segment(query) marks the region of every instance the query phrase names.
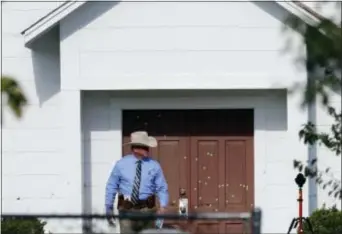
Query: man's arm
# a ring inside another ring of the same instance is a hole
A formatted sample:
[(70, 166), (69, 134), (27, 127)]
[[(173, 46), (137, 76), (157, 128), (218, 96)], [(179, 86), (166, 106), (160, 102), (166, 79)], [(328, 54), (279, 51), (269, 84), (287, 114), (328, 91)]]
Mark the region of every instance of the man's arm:
[(106, 212), (111, 212), (113, 209), (113, 205), (116, 194), (119, 188), (119, 183), (120, 175), (118, 165), (118, 163), (117, 162), (113, 169), (107, 182), (106, 187), (105, 204)]
[(158, 196), (160, 203), (161, 208), (165, 208), (168, 204), (169, 200), (168, 186), (166, 181), (162, 170), (159, 164), (158, 165), (157, 172), (155, 180), (156, 188), (156, 192)]

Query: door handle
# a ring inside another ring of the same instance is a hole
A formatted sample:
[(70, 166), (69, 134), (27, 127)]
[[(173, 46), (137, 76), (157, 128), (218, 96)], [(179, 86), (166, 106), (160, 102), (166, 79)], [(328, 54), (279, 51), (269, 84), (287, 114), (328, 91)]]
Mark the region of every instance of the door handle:
[(177, 202), (175, 200), (171, 202), (171, 206), (176, 206)]

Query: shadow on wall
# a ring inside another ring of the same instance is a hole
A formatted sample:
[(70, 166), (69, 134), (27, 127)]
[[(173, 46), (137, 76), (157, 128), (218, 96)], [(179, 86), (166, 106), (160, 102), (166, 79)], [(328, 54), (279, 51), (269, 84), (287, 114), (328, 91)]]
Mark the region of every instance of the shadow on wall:
[[(270, 15), (274, 18), (290, 27), (294, 30), (300, 33), (302, 33), (297, 29), (299, 28), (295, 28), (287, 23), (288, 19), (292, 17), (298, 19), (298, 17), (291, 13), (275, 2), (264, 2), (260, 1), (260, 2), (256, 1), (258, 2), (253, 2), (255, 5), (265, 12)], [(293, 53), (294, 63), (295, 66), (301, 70), (304, 69), (306, 70), (305, 63), (301, 62), (303, 61), (297, 58), (299, 58), (303, 55), (300, 50), (296, 51), (291, 49), (291, 45), (290, 34), (289, 34), (284, 31), (285, 32), (282, 32), (284, 36), (284, 45), (283, 53)], [(339, 86), (335, 89), (332, 89), (333, 93), (334, 94), (339, 95), (340, 98), (342, 94), (341, 88)], [(317, 72), (320, 77), (325, 77), (324, 73), (325, 69), (323, 68), (319, 68)], [(340, 72), (336, 71), (338, 77), (340, 74)], [(280, 33), (282, 28), (279, 28)]]
[(59, 41), (59, 28), (55, 27), (40, 38), (32, 45), (32, 56), (33, 70), (35, 79), (36, 91), (39, 101), (39, 105), (41, 106), (55, 95), (60, 92), (61, 79), (60, 78), (60, 64)]
[(283, 56), (289, 56), (293, 59), (294, 65), (297, 69), (301, 71), (305, 70), (305, 64), (301, 62), (300, 58), (305, 55), (306, 51), (304, 46), (303, 48), (303, 42), (299, 41), (297, 35), (290, 33), (285, 30), (288, 27), (297, 32), (301, 34), (302, 32), (299, 31), (299, 28), (293, 27), (293, 25), (289, 24), (289, 18), (298, 19), (299, 18), (275, 2), (263, 2), (253, 2), (253, 4), (272, 17), (281, 23), (282, 27), (279, 27), (279, 32), (283, 38), (283, 47), (280, 51)]
[[(63, 32), (61, 34), (61, 41), (65, 39), (77, 31), (81, 29), (97, 18), (102, 15), (106, 12), (108, 11), (119, 3), (118, 1), (114, 2), (110, 1), (100, 2), (95, 1), (93, 2), (88, 2), (75, 11), (74, 13), (66, 17), (67, 22), (69, 23), (67, 25), (63, 25)], [(63, 24), (63, 20), (62, 23)]]
[[(104, 213), (104, 208), (105, 184), (110, 172), (113, 161), (113, 157), (112, 144), (107, 144), (113, 140), (110, 133), (119, 130), (118, 126), (113, 126), (111, 119), (110, 100), (109, 92), (102, 91), (98, 92), (88, 91), (82, 91), (82, 107), (81, 111), (82, 115), (82, 151), (83, 159), (82, 163), (83, 195), (83, 211), (86, 213)], [(104, 225), (96, 224), (94, 228), (102, 228)]]
[[(171, 99), (176, 98), (182, 98), (194, 100), (197, 100), (202, 97), (205, 101), (216, 100), (220, 98), (227, 98), (231, 97), (234, 100), (254, 100), (262, 104), (264, 109), (268, 113), (262, 117), (265, 121), (254, 123), (255, 130), (280, 131), (287, 131), (288, 127), (288, 108), (293, 108), (288, 106), (287, 99), (288, 93), (286, 89), (277, 89), (273, 90), (152, 90), (117, 91), (113, 92), (110, 94), (112, 98), (120, 98), (124, 97), (155, 100), (159, 100), (160, 103), (162, 98), (167, 98)], [(167, 105), (164, 109), (181, 109), (179, 108), (169, 108)], [(245, 109), (253, 109), (253, 105), (250, 106)], [(98, 91), (92, 91), (92, 94), (99, 93)], [(266, 97), (268, 103), (264, 103)], [(204, 109), (195, 107), (194, 109)]]

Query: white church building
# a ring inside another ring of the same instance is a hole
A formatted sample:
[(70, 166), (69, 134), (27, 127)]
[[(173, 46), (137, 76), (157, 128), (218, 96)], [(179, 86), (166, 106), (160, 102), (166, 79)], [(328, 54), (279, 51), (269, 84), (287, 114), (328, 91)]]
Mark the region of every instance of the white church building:
[[(293, 2), (254, 2), (136, 1), (122, 1), (114, 2), (67, 1), (63, 2), (2, 2), (2, 73), (17, 78), (29, 99), (23, 118), (17, 121), (5, 106), (1, 136), (2, 212), (7, 213), (55, 213), (60, 214), (103, 213), (105, 184), (113, 165), (128, 150), (122, 146), (133, 130), (146, 130), (158, 139), (159, 145), (151, 154), (162, 166), (169, 185), (170, 209), (174, 209), (181, 188), (186, 189), (190, 204), (190, 212), (232, 212), (249, 211), (255, 206), (263, 210), (263, 233), (285, 233), (293, 217), (297, 216), (297, 188), (294, 181), (297, 172), (293, 167), (293, 159), (305, 161), (316, 157), (321, 168), (330, 167), (337, 178), (341, 176), (341, 159), (320, 146), (310, 149), (299, 140), (298, 131), (309, 120), (317, 124), (320, 129), (329, 129), (330, 119), (318, 102), (305, 109), (300, 108), (302, 94), (289, 92), (296, 82), (306, 82), (309, 74), (295, 62), (298, 51), (284, 53), (287, 36), (291, 37), (293, 45), (305, 54), (305, 46), (301, 44), (301, 36), (295, 31), (284, 33), (282, 29), (289, 14), (314, 20), (315, 16)], [(304, 215), (325, 204), (330, 205), (336, 202), (316, 183), (306, 183), (304, 190)], [(196, 224), (196, 233), (236, 233), (243, 229), (241, 222), (213, 222), (201, 221)], [(53, 221), (47, 223), (47, 230), (53, 233), (81, 233), (81, 222)], [(340, 107), (341, 96), (333, 93), (331, 101)], [(110, 231), (104, 222), (99, 224), (103, 230)], [(115, 231), (119, 234), (119, 225)]]

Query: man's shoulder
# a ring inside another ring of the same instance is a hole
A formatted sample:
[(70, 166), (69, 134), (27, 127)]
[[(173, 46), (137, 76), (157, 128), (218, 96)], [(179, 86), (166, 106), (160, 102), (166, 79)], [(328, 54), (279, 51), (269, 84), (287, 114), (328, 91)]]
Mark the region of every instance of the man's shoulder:
[(149, 161), (152, 165), (156, 167), (160, 167), (160, 163), (156, 160), (152, 158), (149, 158)]
[(119, 165), (126, 162), (127, 161), (128, 161), (132, 158), (130, 156), (132, 155), (125, 155), (117, 161), (116, 164)]

